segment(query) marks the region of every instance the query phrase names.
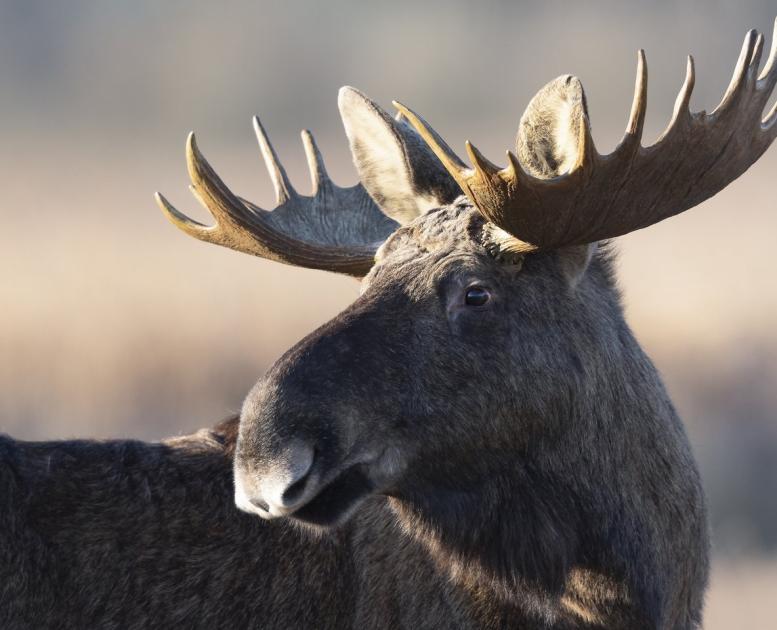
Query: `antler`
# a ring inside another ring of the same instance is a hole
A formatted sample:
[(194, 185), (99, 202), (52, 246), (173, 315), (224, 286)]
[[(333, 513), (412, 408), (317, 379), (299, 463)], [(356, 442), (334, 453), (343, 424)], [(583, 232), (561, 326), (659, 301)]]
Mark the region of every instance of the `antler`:
[[(474, 168), (467, 168), (445, 144), (438, 142), (435, 132), (421, 117), (397, 102), (393, 104), (410, 121), (486, 219), (522, 241), (513, 250), (524, 251), (595, 242), (643, 228), (695, 206), (723, 189), (759, 158), (777, 136), (777, 104), (762, 121), (763, 111), (777, 81), (777, 19), (770, 55), (761, 75), (757, 77), (764, 37), (752, 30), (747, 34), (731, 83), (718, 107), (712, 113), (691, 113), (688, 106), (695, 80), (693, 59), (689, 56), (686, 77), (676, 101), (672, 121), (657, 142), (648, 148), (641, 145), (647, 94), (647, 73), (644, 52), (639, 50), (635, 93), (629, 121), (622, 141), (611, 155), (599, 155), (594, 146), (581, 85), (576, 102), (567, 103), (578, 123), (571, 128), (575, 150), (564, 174), (544, 178), (508, 151), (509, 166), (500, 170), (467, 141), (466, 149)], [(564, 78), (567, 85), (576, 79)]]
[(190, 236), (249, 254), (297, 266), (333, 271), (359, 277), (364, 276), (373, 265), (375, 251), (398, 225), (381, 212), (361, 184), (346, 188), (336, 186), (327, 175), (321, 155), (310, 132), (306, 130), (302, 132), (313, 188), (313, 196), (302, 196), (294, 190), (258, 118), (254, 118), (254, 126), (265, 163), (276, 191), (277, 209), (269, 212), (233, 194), (221, 180), (199, 151), (193, 132), (188, 136), (186, 153), (192, 192), (217, 220), (215, 225), (207, 226), (189, 218), (177, 210), (158, 192), (155, 197), (161, 209), (171, 222)]

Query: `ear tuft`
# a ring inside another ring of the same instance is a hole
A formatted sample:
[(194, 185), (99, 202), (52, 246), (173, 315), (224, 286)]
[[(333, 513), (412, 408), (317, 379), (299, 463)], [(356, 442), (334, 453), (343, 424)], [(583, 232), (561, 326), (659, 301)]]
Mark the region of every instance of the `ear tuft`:
[(587, 110), (584, 91), (579, 79), (570, 75), (564, 75), (547, 84), (533, 97), (521, 118), (516, 143), (517, 154), (522, 165), (533, 176), (543, 178), (553, 178), (569, 171), (577, 162), (582, 149), (581, 142), (584, 128), (587, 123)]
[(462, 193), (458, 186), (423, 141), (401, 116), (394, 119), (365, 95), (352, 87), (342, 87), (339, 93), (338, 104), (354, 162), (363, 185), (383, 212), (401, 224), (406, 224), (430, 209), (450, 203)]

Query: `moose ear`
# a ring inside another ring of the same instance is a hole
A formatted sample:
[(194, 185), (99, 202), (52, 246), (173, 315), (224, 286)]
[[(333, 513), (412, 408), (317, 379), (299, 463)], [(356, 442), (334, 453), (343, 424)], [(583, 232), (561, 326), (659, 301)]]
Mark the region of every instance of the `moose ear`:
[(406, 224), (430, 209), (446, 205), (461, 195), (462, 191), (423, 140), (402, 117), (395, 119), (359, 91), (350, 87), (342, 87), (339, 93), (338, 104), (353, 158), (362, 184), (383, 212), (401, 224)]
[(576, 288), (586, 271), (598, 248), (598, 243), (590, 243), (592, 244), (576, 245), (563, 247), (556, 250), (562, 274), (572, 289)]
[(586, 128), (587, 111), (584, 91), (580, 80), (570, 75), (565, 75), (557, 78), (546, 85), (533, 97), (521, 118), (516, 141), (517, 154), (524, 169), (532, 175), (541, 178), (552, 178), (570, 171), (577, 163), (583, 149), (583, 140)]

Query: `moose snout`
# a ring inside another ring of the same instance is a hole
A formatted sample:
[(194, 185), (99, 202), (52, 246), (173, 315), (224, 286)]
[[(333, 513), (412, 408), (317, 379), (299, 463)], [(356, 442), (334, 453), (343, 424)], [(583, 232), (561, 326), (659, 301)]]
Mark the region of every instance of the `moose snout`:
[(301, 441), (295, 441), (285, 446), (271, 461), (264, 462), (259, 472), (239, 467), (235, 468), (235, 502), (238, 508), (248, 512), (257, 514), (268, 519), (284, 516), (291, 513), (306, 502), (315, 491), (318, 475), (315, 469), (315, 450), (312, 445)]

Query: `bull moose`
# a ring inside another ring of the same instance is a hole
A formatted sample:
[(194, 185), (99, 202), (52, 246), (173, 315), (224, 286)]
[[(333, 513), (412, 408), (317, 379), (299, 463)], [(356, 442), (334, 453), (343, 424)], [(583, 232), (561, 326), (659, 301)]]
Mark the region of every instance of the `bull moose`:
[(217, 221), (212, 227), (190, 220), (159, 194), (158, 202), (170, 221), (192, 237), (279, 262), (341, 273), (361, 279), (361, 296), (348, 308), (286, 352), (247, 395), (240, 415), (207, 431), (158, 443), (84, 441), (29, 443), (0, 438), (0, 628), (254, 627), (259, 628), (698, 628), (708, 570), (708, 531), (702, 486), (683, 427), (655, 369), (624, 322), (608, 240), (678, 214), (713, 196), (757, 161), (777, 135), (777, 106), (763, 114), (777, 79), (777, 42), (759, 75), (764, 37), (748, 32), (730, 86), (714, 112), (690, 113), (695, 68), (691, 57), (669, 127), (653, 146), (641, 146), (648, 84), (644, 54), (639, 52), (635, 96), (624, 137), (612, 154), (600, 155), (593, 145), (582, 84), (573, 76), (561, 76), (537, 92), (520, 120), (515, 151), (501, 170), (468, 143), (469, 168), (422, 118), (398, 102), (396, 119), (354, 88), (342, 88), (338, 102), (360, 183), (344, 189), (331, 182), (310, 133), (302, 132), (313, 184), (312, 197), (295, 192), (258, 119), (254, 126), (278, 199), (271, 213), (232, 193), (202, 156), (192, 134), (187, 143), (187, 160), (193, 191)]

